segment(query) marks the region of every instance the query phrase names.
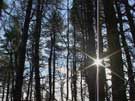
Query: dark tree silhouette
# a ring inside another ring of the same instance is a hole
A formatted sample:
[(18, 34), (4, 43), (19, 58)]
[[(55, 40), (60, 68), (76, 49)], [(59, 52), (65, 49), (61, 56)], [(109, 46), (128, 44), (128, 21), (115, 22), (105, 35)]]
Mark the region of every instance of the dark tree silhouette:
[(24, 68), (25, 62), (26, 45), (27, 44), (28, 34), (29, 25), (31, 17), (32, 2), (32, 0), (29, 0), (28, 3), (26, 13), (25, 22), (24, 20), (24, 25), (22, 33), (21, 42), (19, 48), (18, 59), (18, 63), (16, 69), (17, 69), (16, 72), (16, 77), (15, 81), (16, 85), (15, 83), (14, 96), (14, 101), (22, 100), (21, 99), (22, 91), (23, 77)]
[(116, 1), (116, 6), (118, 14), (118, 19), (120, 26), (120, 32), (119, 32), (122, 38), (122, 42), (126, 56), (127, 60), (128, 68), (127, 66), (128, 70), (128, 78), (129, 82), (130, 90), (129, 89), (130, 99), (131, 101), (135, 99), (135, 95), (134, 97), (135, 91), (135, 86), (134, 77), (133, 68), (130, 55), (129, 52), (128, 46), (126, 40), (124, 33), (125, 34), (124, 32), (123, 25), (122, 15), (120, 9), (120, 5), (119, 7), (120, 4), (121, 3)]
[[(111, 58), (111, 67), (110, 67), (113, 72), (112, 73), (112, 92), (113, 100), (116, 101), (120, 100), (125, 101), (127, 101), (126, 94), (126, 85), (124, 84), (125, 82), (123, 81), (124, 79), (123, 67), (122, 63), (122, 59), (120, 44), (119, 37), (119, 33), (117, 29), (117, 21), (113, 5), (113, 1), (109, 0), (103, 0), (103, 1), (105, 16), (107, 30), (108, 42), (109, 48), (109, 52), (110, 54), (117, 51), (120, 51), (120, 52), (112, 56), (111, 56), (110, 60)], [(120, 75), (121, 78), (120, 78), (113, 73), (114, 72)], [(113, 21), (113, 25), (112, 23)]]

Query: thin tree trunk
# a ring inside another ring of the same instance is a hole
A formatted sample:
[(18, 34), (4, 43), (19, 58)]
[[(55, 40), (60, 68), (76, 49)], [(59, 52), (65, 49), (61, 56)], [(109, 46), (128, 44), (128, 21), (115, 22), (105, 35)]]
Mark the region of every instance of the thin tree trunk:
[(10, 59), (11, 71), (11, 78), (12, 76), (11, 82), (11, 86), (12, 86), (10, 94), (11, 98), (10, 96), (10, 101), (13, 101), (13, 97), (14, 85), (14, 78), (15, 80), (14, 76), (15, 72), (13, 61), (13, 55), (11, 51), (10, 55)]
[[(13, 97), (14, 85), (14, 75), (12, 75), (12, 83), (11, 94), (10, 93), (11, 97), (11, 101), (13, 101)], [(13, 72), (13, 74), (14, 74), (14, 73)]]
[(2, 86), (3, 84), (2, 96), (2, 101), (4, 101), (5, 95), (5, 86), (6, 82), (4, 80), (3, 82)]
[(32, 83), (33, 75), (34, 70), (33, 66), (30, 65), (31, 70), (30, 71), (30, 77), (28, 85), (27, 96), (26, 97), (26, 101), (28, 101), (30, 92), (30, 87)]
[(35, 42), (34, 47), (34, 53), (35, 51), (34, 56), (34, 62), (35, 76), (35, 91), (36, 89), (35, 95), (36, 101), (41, 101), (41, 97), (40, 82), (40, 69), (39, 60), (40, 62), (39, 57), (39, 45), (40, 39), (41, 27), (42, 13), (42, 5), (40, 4), (42, 4), (41, 0), (38, 0), (37, 4), (36, 19), (36, 23), (35, 30), (33, 34), (34, 40), (35, 41), (34, 44)]
[(64, 101), (63, 96), (63, 81), (61, 84), (61, 89), (60, 87), (61, 93), (61, 101)]
[(67, 45), (68, 43), (67, 48), (67, 62), (66, 60), (67, 64), (66, 62), (67, 74), (67, 81), (66, 79), (67, 89), (66, 87), (67, 91), (66, 101), (68, 101), (69, 97), (69, 0), (67, 0)]
[(0, 18), (1, 16), (3, 4), (3, 0), (1, 0), (0, 3)]
[(73, 79), (72, 77), (73, 81), (73, 95), (74, 101), (77, 101), (77, 84), (76, 80), (77, 82), (77, 77), (76, 64), (76, 29), (74, 25), (73, 40), (74, 38), (73, 49), (74, 49), (73, 52)]
[[(105, 101), (105, 68), (101, 66), (99, 67), (99, 101)], [(102, 30), (101, 30), (101, 26), (103, 26), (101, 24), (102, 21), (100, 21), (100, 19), (98, 18), (99, 21), (99, 25), (98, 26), (99, 26), (99, 57), (101, 59), (103, 58), (103, 37), (102, 37)], [(99, 17), (100, 17), (100, 12), (99, 12)], [(100, 7), (100, 6), (99, 6)], [(100, 8), (99, 9), (100, 9)]]
[(55, 46), (55, 36), (56, 38), (55, 33), (54, 31), (53, 36), (53, 42), (54, 40), (53, 45), (53, 100), (55, 100), (55, 78), (56, 66), (55, 67), (56, 56), (55, 49), (56, 51)]
[(30, 101), (32, 101), (32, 97), (33, 91), (33, 81), (32, 83), (33, 79), (32, 78), (30, 89)]
[(52, 61), (53, 47), (53, 36), (51, 32), (51, 46), (50, 55), (48, 61), (48, 65), (49, 79), (49, 101), (51, 101), (52, 97), (52, 64), (51, 66)]
[(7, 88), (6, 97), (6, 101), (9, 101), (9, 93), (10, 87), (9, 89), (10, 84), (10, 80), (11, 76), (10, 75), (10, 70), (8, 74), (7, 77), (8, 75), (7, 84)]

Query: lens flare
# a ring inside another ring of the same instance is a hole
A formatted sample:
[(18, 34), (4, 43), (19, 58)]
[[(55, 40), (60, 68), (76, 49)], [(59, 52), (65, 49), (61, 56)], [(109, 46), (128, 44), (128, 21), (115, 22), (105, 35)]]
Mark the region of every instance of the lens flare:
[(97, 59), (94, 60), (94, 64), (98, 67), (102, 65), (102, 60), (101, 60), (97, 58)]

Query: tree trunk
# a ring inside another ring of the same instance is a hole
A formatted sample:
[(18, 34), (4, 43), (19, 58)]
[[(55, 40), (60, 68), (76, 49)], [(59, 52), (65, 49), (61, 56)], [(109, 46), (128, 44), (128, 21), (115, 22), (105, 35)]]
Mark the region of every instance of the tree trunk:
[[(99, 67), (99, 101), (105, 101), (105, 68), (101, 66)], [(99, 57), (101, 59), (103, 58), (103, 37), (102, 37), (102, 30), (101, 29), (102, 28), (102, 24), (101, 23), (102, 21), (100, 20), (101, 19), (100, 16), (101, 15), (100, 12), (99, 12), (99, 17), (98, 20), (99, 20), (99, 25), (98, 26), (99, 26)], [(100, 8), (99, 8), (99, 11), (100, 11)], [(99, 6), (100, 7), (100, 6)], [(100, 18), (100, 19), (99, 19)]]
[(48, 65), (49, 79), (49, 101), (51, 101), (52, 97), (52, 62), (53, 48), (53, 36), (51, 32), (51, 46), (50, 55), (48, 61)]
[(67, 78), (66, 83), (67, 84), (66, 89), (67, 91), (66, 94), (67, 92), (66, 101), (68, 101), (69, 97), (69, 16), (70, 18), (69, 13), (69, 0), (67, 0), (67, 53), (66, 64), (67, 74), (66, 72), (67, 77), (65, 78)]
[(73, 82), (73, 98), (74, 100), (72, 101), (77, 101), (77, 76), (76, 63), (76, 29), (74, 25), (73, 39), (74, 40), (73, 47), (73, 78), (72, 76)]
[(61, 89), (60, 87), (61, 93), (61, 101), (64, 101), (63, 96), (63, 83), (61, 83)]
[(2, 93), (2, 101), (4, 101), (5, 95), (5, 85), (6, 83), (4, 79), (2, 86), (3, 84)]
[(7, 84), (7, 88), (6, 97), (6, 101), (9, 101), (9, 93), (10, 87), (9, 89), (10, 83), (10, 76), (11, 78), (10, 74), (10, 70), (8, 74), (7, 77), (8, 75)]
[(55, 78), (56, 66), (55, 67), (56, 56), (55, 49), (56, 51), (55, 46), (55, 38), (56, 36), (54, 31), (53, 36), (53, 42), (54, 40), (53, 45), (53, 100), (55, 100)]
[[(112, 95), (113, 101), (127, 101), (126, 94), (126, 88), (124, 84), (124, 75), (123, 71), (122, 58), (121, 52), (118, 53), (110, 57), (111, 65), (111, 70), (121, 76), (120, 77), (120, 78), (113, 73), (112, 74)], [(111, 53), (115, 52), (119, 50), (119, 51), (121, 50), (120, 45), (119, 38), (119, 34), (117, 28), (117, 22), (114, 9), (113, 6), (113, 1), (109, 0), (103, 0), (104, 9), (105, 17), (106, 24), (107, 30), (108, 41), (109, 49), (109, 53)], [(113, 25), (112, 23), (113, 21)]]
[(0, 3), (0, 18), (1, 16), (3, 4), (3, 0), (1, 0)]
[(19, 48), (18, 60), (18, 64), (16, 70), (17, 68), (16, 73), (16, 77), (15, 82), (16, 84), (15, 83), (14, 97), (14, 101), (20, 101), (21, 99), (22, 90), (23, 80), (23, 75), (24, 69), (25, 59), (26, 47), (28, 36), (28, 32), (30, 20), (31, 11), (32, 7), (32, 0), (30, 0), (28, 1), (28, 5), (27, 7), (25, 20), (22, 34), (21, 41)]
[[(94, 13), (93, 10), (94, 12), (93, 8), (93, 4), (92, 0), (88, 1), (86, 0), (86, 3), (84, 9), (86, 6), (87, 10), (83, 12), (85, 12), (85, 19), (86, 27), (85, 31), (87, 35), (86, 36), (86, 52), (91, 56), (94, 58), (96, 58), (96, 54), (95, 39), (95, 35), (93, 27), (94, 23), (93, 22)], [(95, 66), (92, 67), (86, 70), (86, 81), (88, 84), (88, 88), (90, 101), (95, 101), (96, 99), (96, 70)], [(88, 65), (93, 63), (93, 60), (89, 60), (87, 64)]]
[(33, 80), (31, 79), (33, 79), (33, 75), (34, 69), (31, 63), (30, 65), (30, 69), (31, 67), (30, 72), (30, 77), (28, 85), (27, 96), (26, 97), (26, 101), (28, 101), (29, 98), (30, 88), (31, 85)]
[(34, 40), (34, 62), (35, 76), (35, 91), (36, 89), (35, 95), (36, 101), (41, 101), (41, 97), (40, 84), (40, 69), (39, 60), (40, 62), (39, 57), (39, 45), (40, 39), (41, 27), (42, 13), (42, 5), (40, 4), (42, 4), (41, 0), (38, 0), (37, 3), (36, 17), (36, 21), (35, 30), (33, 34)]
[(14, 82), (15, 76), (14, 78), (15, 70), (13, 62), (13, 56), (16, 56), (14, 55), (13, 54), (11, 51), (10, 55), (10, 59), (11, 71), (11, 75), (12, 79), (11, 80), (11, 88), (12, 86), (10, 93), (10, 97), (11, 95), (10, 100), (11, 101), (13, 101), (13, 97), (14, 87)]
[(120, 34), (122, 38), (122, 42), (124, 49), (127, 60), (128, 67), (127, 70), (128, 68), (128, 73), (129, 85), (130, 89), (129, 92), (130, 96), (129, 94), (130, 98), (130, 101), (131, 101), (135, 100), (135, 94), (134, 96), (135, 92), (135, 86), (134, 77), (133, 68), (130, 55), (128, 50), (128, 46), (126, 42), (126, 39), (124, 35), (123, 25), (122, 16), (119, 5), (120, 5), (116, 0), (116, 6), (118, 14), (118, 19), (120, 26)]
[(133, 17), (130, 11), (130, 7), (128, 3), (128, 0), (122, 0), (123, 4), (124, 3), (126, 11), (126, 13), (130, 27), (130, 30), (132, 34), (134, 44), (135, 46), (135, 26), (134, 22)]

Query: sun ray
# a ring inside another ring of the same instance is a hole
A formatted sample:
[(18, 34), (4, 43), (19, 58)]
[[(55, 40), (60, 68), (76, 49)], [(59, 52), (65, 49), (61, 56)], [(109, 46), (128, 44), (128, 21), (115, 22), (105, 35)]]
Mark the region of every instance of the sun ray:
[(92, 64), (87, 66), (80, 70), (80, 71), (84, 71), (94, 66), (95, 64), (94, 63)]
[(101, 64), (102, 66), (102, 60), (97, 58), (97, 59), (94, 60), (94, 66), (95, 64), (98, 68)]
[(122, 51), (120, 50), (118, 50), (114, 52), (100, 59), (103, 60), (109, 58), (119, 53), (120, 52)]
[(123, 79), (120, 75), (113, 71), (109, 68), (103, 65), (102, 63), (104, 59), (109, 58), (114, 55), (115, 55), (121, 51), (119, 50), (116, 51), (105, 57), (100, 59), (95, 59), (88, 54), (86, 53), (84, 53), (88, 55), (87, 56), (91, 58), (94, 62), (95, 63), (91, 63), (93, 64), (87, 66), (80, 70), (80, 71), (84, 71), (96, 65), (96, 66), (100, 67), (100, 66), (108, 69), (116, 76), (120, 78), (121, 80), (125, 81), (125, 79)]
[(76, 49), (85, 54), (88, 58), (93, 60), (94, 62), (95, 60), (95, 58), (94, 58), (88, 54), (88, 53), (83, 51), (83, 50), (76, 48)]
[[(93, 63), (92, 64), (85, 67), (83, 67), (85, 68), (80, 71), (83, 71), (90, 68), (95, 65), (101, 66), (105, 68), (108, 68), (102, 64), (102, 61), (107, 58), (109, 58), (119, 53), (121, 50), (118, 50), (100, 59), (96, 59), (91, 56), (87, 53), (79, 49), (77, 50), (79, 50), (85, 54), (87, 56), (95, 62)], [(112, 73), (121, 79), (123, 79), (124, 81), (124, 79), (120, 77), (117, 73), (113, 72), (110, 68), (107, 69), (111, 70)]]
[(122, 80), (125, 81), (127, 79), (123, 79), (120, 75), (113, 71), (108, 67), (106, 66), (101, 66), (108, 69), (111, 71), (112, 75), (113, 74)]

